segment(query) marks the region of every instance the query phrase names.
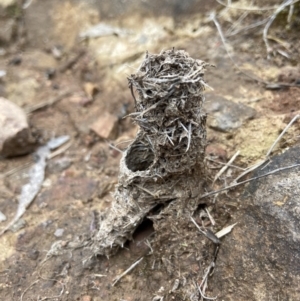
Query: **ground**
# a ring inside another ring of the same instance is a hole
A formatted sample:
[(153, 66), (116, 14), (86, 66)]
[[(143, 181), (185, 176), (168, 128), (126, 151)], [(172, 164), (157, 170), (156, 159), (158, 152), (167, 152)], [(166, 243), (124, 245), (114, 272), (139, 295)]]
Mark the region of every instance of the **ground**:
[[(264, 158), (269, 148), (292, 118), (298, 114), (300, 106), (299, 74), (299, 41), (295, 37), (293, 26), (298, 27), (299, 19), (287, 26), (281, 14), (270, 34), (273, 49), (282, 51), (268, 59), (261, 33), (256, 30), (230, 36), (224, 46), (215, 22), (208, 18), (208, 13), (215, 10), (223, 32), (240, 27), (236, 21), (242, 12), (227, 10), (219, 4), (208, 1), (192, 1), (189, 8), (174, 4), (171, 11), (163, 5), (160, 14), (146, 1), (139, 7), (134, 1), (125, 6), (98, 4), (92, 1), (35, 1), (16, 15), (18, 31), (4, 46), (0, 59), (0, 70), (6, 70), (6, 77), (0, 77), (0, 94), (23, 108), (27, 112), (32, 130), (40, 145), (45, 144), (51, 137), (70, 135), (70, 146), (48, 161), (45, 179), (39, 193), (24, 215), (18, 228), (0, 236), (0, 300), (151, 300), (156, 296), (166, 296), (164, 300), (190, 300), (172, 290), (177, 278), (183, 284), (184, 279), (200, 279), (212, 257), (214, 245), (195, 232), (192, 223), (183, 222), (180, 229), (173, 229), (168, 233), (154, 228), (150, 220), (145, 220), (134, 235), (134, 241), (128, 243), (114, 257), (94, 257), (89, 247), (92, 237), (113, 199), (112, 193), (118, 180), (120, 153), (135, 136), (137, 129), (130, 119), (123, 117), (134, 110), (134, 102), (126, 79), (139, 66), (146, 52), (156, 53), (169, 48), (184, 49), (192, 56), (214, 65), (206, 70), (205, 81), (215, 90), (207, 92), (208, 129), (206, 154), (207, 158), (208, 185), (203, 193), (220, 188), (229, 183), (240, 173), (240, 169), (232, 167), (212, 185), (212, 180), (222, 166), (211, 161), (227, 162), (236, 152), (241, 152), (232, 165), (245, 168)], [(13, 217), (17, 208), (17, 199), (22, 187), (28, 180), (28, 170), (34, 162), (33, 155), (0, 159), (1, 178), (0, 209), (8, 221), (0, 223), (3, 228)], [(215, 232), (237, 220), (243, 205), (239, 200), (240, 188), (207, 200), (207, 207), (216, 222)], [(117, 126), (105, 140), (90, 128), (104, 113), (110, 113)], [(297, 121), (287, 132), (274, 151), (278, 154), (299, 141), (300, 127)], [(97, 38), (86, 38), (88, 28), (100, 22), (110, 25), (110, 34)], [(114, 279), (143, 256), (136, 268), (113, 286)], [(247, 24), (256, 22), (260, 16), (248, 14)], [(241, 7), (249, 6), (250, 1), (239, 1)], [(275, 5), (278, 1), (261, 1), (266, 5)], [(188, 251), (193, 248), (199, 250), (197, 254)], [(200, 7), (204, 10), (199, 13), (194, 9)], [(209, 287), (207, 294), (211, 295), (213, 288)], [(222, 297), (226, 301), (226, 291)], [(156, 234), (158, 239), (151, 241)]]

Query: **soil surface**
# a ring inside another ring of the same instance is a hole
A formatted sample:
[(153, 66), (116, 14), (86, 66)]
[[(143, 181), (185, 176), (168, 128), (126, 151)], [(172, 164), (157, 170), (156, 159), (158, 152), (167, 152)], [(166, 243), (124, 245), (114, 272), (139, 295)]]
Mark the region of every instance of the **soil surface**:
[[(17, 9), (6, 18), (15, 20), (16, 31), (9, 41), (1, 44), (0, 70), (5, 70), (6, 75), (0, 78), (0, 96), (8, 99), (24, 109), (38, 145), (44, 145), (49, 139), (63, 135), (71, 136), (67, 148), (63, 146), (48, 160), (45, 179), (38, 194), (16, 226), (0, 236), (0, 300), (80, 300), (84, 301), (115, 300), (198, 300), (194, 293), (193, 279), (199, 283), (214, 255), (215, 245), (195, 229), (194, 223), (183, 221), (180, 228), (169, 229), (168, 221), (176, 220), (176, 215), (166, 216), (161, 229), (155, 228), (151, 219), (145, 219), (134, 234), (134, 240), (126, 243), (123, 249), (111, 258), (93, 256), (90, 246), (91, 241), (113, 200), (112, 193), (118, 181), (120, 154), (136, 135), (137, 127), (129, 118), (122, 118), (134, 111), (134, 102), (126, 78), (135, 71), (142, 61), (146, 51), (159, 54), (162, 49), (184, 49), (192, 57), (214, 65), (206, 70), (205, 81), (214, 91), (207, 89), (205, 109), (208, 113), (207, 130), (206, 164), (209, 181), (202, 193), (219, 189), (231, 183), (243, 170), (264, 158), (273, 143), (292, 118), (300, 113), (299, 39), (295, 39), (300, 21), (294, 18), (288, 26), (282, 13), (269, 31), (273, 54), (268, 59), (260, 28), (230, 35), (236, 29), (241, 27), (239, 19), (244, 11), (226, 9), (215, 1), (204, 1), (175, 1), (170, 7), (167, 0), (159, 10), (160, 1), (127, 1), (120, 1), (98, 1), (36, 1), (23, 2), (23, 9), (16, 0)], [(28, 182), (28, 171), (35, 162), (35, 156), (29, 155), (0, 160), (0, 210), (7, 218), (0, 224), (0, 231), (14, 218), (22, 186)], [(210, 197), (197, 208), (198, 224), (205, 223), (216, 232), (240, 219), (244, 211), (240, 196), (244, 187), (240, 186), (233, 190)], [(300, 125), (297, 120), (287, 131), (272, 153), (277, 154), (299, 143)], [(228, 169), (213, 184), (213, 179), (223, 166), (238, 151), (239, 155)], [(100, 22), (106, 25), (98, 37), (91, 37), (89, 29)], [(263, 15), (248, 13), (243, 27), (258, 22)], [(107, 121), (101, 125), (101, 136), (93, 126), (103, 115), (109, 113)], [(142, 257), (137, 266), (114, 285), (115, 279)], [(259, 1), (260, 6), (278, 5), (277, 1)], [(227, 42), (224, 46), (216, 25), (222, 29)], [(213, 10), (218, 14), (214, 22), (208, 16)], [(228, 300), (225, 292), (221, 292), (217, 300)], [(241, 7), (250, 6), (250, 1), (238, 1)], [(211, 296), (214, 289), (208, 282), (207, 295)], [(211, 225), (211, 217), (200, 215), (208, 210), (215, 223)], [(250, 294), (245, 300), (253, 300)]]

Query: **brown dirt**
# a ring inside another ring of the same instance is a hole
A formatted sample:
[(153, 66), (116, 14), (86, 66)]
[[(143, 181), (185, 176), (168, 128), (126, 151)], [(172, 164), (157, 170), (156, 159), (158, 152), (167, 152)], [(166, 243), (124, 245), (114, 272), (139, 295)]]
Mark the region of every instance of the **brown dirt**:
[[(264, 157), (268, 149), (284, 127), (300, 109), (299, 87), (268, 91), (263, 86), (241, 74), (227, 57), (213, 23), (206, 20), (204, 14), (184, 14), (180, 6), (174, 7), (175, 19), (163, 13), (158, 19), (150, 15), (134, 13), (110, 20), (111, 24), (129, 29), (135, 32), (124, 38), (114, 35), (80, 43), (76, 39), (78, 32), (102, 20), (98, 8), (91, 4), (86, 10), (79, 1), (64, 1), (62, 8), (59, 1), (35, 1), (24, 13), (25, 27), (27, 43), (16, 41), (7, 46), (8, 53), (0, 58), (0, 69), (7, 69), (7, 75), (0, 83), (0, 92), (3, 96), (16, 102), (25, 109), (55, 97), (63, 91), (72, 91), (70, 95), (52, 105), (33, 112), (28, 117), (41, 145), (54, 136), (70, 135), (73, 143), (69, 149), (49, 161), (44, 184), (36, 198), (23, 217), (24, 227), (16, 232), (8, 232), (0, 237), (0, 300), (44, 300), (48, 297), (54, 300), (150, 300), (154, 297), (164, 295), (166, 300), (189, 300), (189, 296), (183, 296), (184, 279), (201, 281), (205, 269), (211, 260), (214, 248), (213, 244), (195, 231), (193, 224), (182, 220), (180, 228), (169, 229), (169, 222), (176, 219), (176, 211), (166, 217), (161, 229), (153, 229), (152, 222), (146, 219), (134, 235), (134, 241), (130, 242), (112, 258), (94, 257), (89, 247), (90, 239), (113, 200), (111, 195), (118, 180), (120, 153), (111, 147), (88, 128), (105, 111), (118, 117), (117, 138), (113, 141), (119, 148), (124, 149), (127, 141), (135, 137), (136, 129), (129, 119), (121, 119), (134, 110), (134, 103), (125, 77), (139, 64), (146, 50), (157, 52), (174, 46), (187, 51), (191, 57), (204, 60), (217, 66), (206, 74), (206, 82), (214, 88), (214, 93), (221, 95), (234, 102), (246, 104), (255, 109), (257, 113), (254, 119), (244, 124), (236, 131), (225, 133), (208, 128), (208, 157), (222, 161), (229, 158), (239, 149), (242, 154), (233, 164), (245, 167)], [(0, 210), (7, 216), (7, 221), (0, 224), (1, 228), (12, 219), (17, 207), (17, 198), (22, 186), (26, 181), (27, 163), (33, 164), (34, 157), (28, 156), (0, 160), (0, 170), (3, 175), (0, 179)], [(233, 44), (235, 58), (240, 65), (251, 67), (251, 72), (269, 80), (271, 67), (279, 74), (282, 67), (290, 63), (284, 58), (276, 56), (276, 60), (267, 61), (261, 36), (250, 34), (229, 41)], [(215, 232), (232, 223), (239, 214), (241, 205), (236, 201), (242, 188), (218, 198), (216, 203), (208, 203), (208, 208), (216, 221)], [(26, 61), (26, 54), (37, 50), (52, 58), (51, 50), (55, 46), (63, 49), (63, 57), (52, 64), (51, 58), (45, 68), (40, 61)], [(280, 152), (299, 141), (299, 120), (287, 133), (276, 151)], [(86, 53), (65, 72), (56, 72), (53, 78), (49, 75), (52, 67), (57, 69), (83, 49)], [(143, 255), (143, 261), (117, 284), (112, 287), (113, 279)], [(95, 83), (99, 91), (91, 102), (85, 104), (87, 96), (84, 91), (85, 82)], [(236, 169), (230, 169), (212, 188), (217, 189), (229, 182), (240, 172)], [(207, 160), (208, 169), (211, 179), (219, 171), (220, 165)], [(154, 235), (158, 236), (151, 253), (146, 240), (151, 242)], [(21, 64), (7, 64), (17, 57), (24, 57)], [(181, 280), (178, 291), (171, 292), (176, 279)], [(64, 229), (62, 237), (54, 236), (56, 229)], [(203, 0), (208, 12), (212, 7)], [(260, 46), (254, 50), (251, 43), (255, 43)], [(294, 56), (298, 50), (291, 47)], [(20, 169), (9, 175), (13, 168)], [(208, 296), (213, 288), (209, 287)]]

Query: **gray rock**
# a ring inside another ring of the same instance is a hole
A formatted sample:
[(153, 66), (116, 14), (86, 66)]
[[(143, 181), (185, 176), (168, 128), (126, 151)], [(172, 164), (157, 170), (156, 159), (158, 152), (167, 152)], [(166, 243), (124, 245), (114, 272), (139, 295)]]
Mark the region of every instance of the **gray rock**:
[[(211, 285), (215, 294), (219, 294), (220, 300), (245, 300), (249, 301), (284, 300), (300, 300), (300, 204), (299, 200), (300, 190), (300, 167), (295, 167), (252, 182), (246, 189), (242, 199), (243, 210), (237, 213), (237, 225), (233, 232), (225, 238), (221, 247), (215, 273)], [(262, 175), (268, 172), (279, 168), (296, 164), (300, 164), (300, 146), (296, 146), (279, 156), (274, 157), (269, 165), (265, 168), (256, 172), (255, 176)]]
[(34, 139), (32, 135), (28, 124), (26, 115), (22, 109), (13, 103), (8, 100), (4, 98), (0, 97), (0, 156), (11, 157), (26, 154), (32, 151), (36, 144)]
[(72, 164), (72, 160), (68, 158), (62, 157), (64, 158), (60, 158), (52, 160), (48, 162), (48, 171), (51, 173), (56, 173), (61, 172), (66, 169)]
[(62, 237), (64, 232), (64, 229), (60, 228), (56, 229), (56, 230), (54, 234), (56, 237)]
[(235, 129), (239, 128), (244, 122), (250, 119), (254, 118), (256, 111), (252, 108), (245, 105), (241, 103), (235, 103), (221, 96), (210, 93), (205, 94), (206, 101), (204, 105), (204, 109), (208, 114), (212, 118), (208, 118), (208, 126), (216, 130), (224, 132), (228, 132)]

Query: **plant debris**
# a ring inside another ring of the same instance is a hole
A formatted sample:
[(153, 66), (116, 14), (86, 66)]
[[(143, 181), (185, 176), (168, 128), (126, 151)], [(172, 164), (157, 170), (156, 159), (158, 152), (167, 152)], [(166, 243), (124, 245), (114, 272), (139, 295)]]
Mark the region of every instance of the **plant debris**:
[[(152, 209), (161, 204), (176, 200), (185, 200), (190, 197), (194, 199), (202, 190), (202, 185), (206, 180), (204, 160), (206, 141), (206, 116), (201, 109), (204, 100), (203, 91), (208, 86), (203, 79), (204, 72), (208, 64), (200, 60), (193, 59), (183, 50), (172, 50), (162, 51), (159, 55), (147, 54), (137, 73), (132, 75), (128, 80), (135, 102), (136, 112), (129, 115), (135, 123), (139, 125), (139, 130), (135, 139), (123, 154), (120, 164), (119, 182), (115, 194), (115, 199), (107, 216), (101, 223), (98, 231), (94, 238), (94, 243), (92, 248), (94, 253), (108, 256), (112, 254), (127, 241), (131, 239), (134, 231)], [(133, 95), (135, 89), (137, 96)]]
[(56, 148), (65, 143), (69, 138), (68, 136), (62, 136), (60, 137), (51, 139), (46, 145), (39, 147), (35, 153), (36, 161), (34, 165), (30, 168), (29, 173), (29, 182), (22, 187), (21, 193), (18, 198), (18, 206), (17, 211), (14, 217), (8, 225), (4, 229), (0, 231), (0, 236), (10, 229), (16, 224), (26, 211), (26, 210), (35, 198), (38, 193), (39, 192), (45, 177), (45, 171), (47, 164), (47, 159), (50, 154), (51, 150)]

